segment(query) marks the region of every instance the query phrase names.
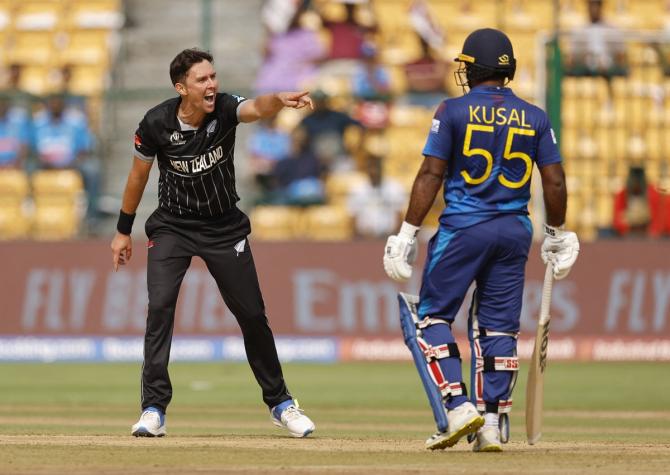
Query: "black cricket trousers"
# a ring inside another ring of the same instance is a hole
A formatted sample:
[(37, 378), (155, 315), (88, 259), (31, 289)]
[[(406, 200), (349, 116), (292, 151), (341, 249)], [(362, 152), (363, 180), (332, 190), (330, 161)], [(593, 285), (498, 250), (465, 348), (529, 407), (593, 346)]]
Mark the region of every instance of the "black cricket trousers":
[(234, 315), (242, 331), (248, 362), (261, 389), (264, 402), (271, 408), (291, 398), (284, 380), (272, 332), (267, 319), (253, 258), (247, 239), (250, 229), (249, 218), (235, 207), (223, 217), (206, 219), (180, 217), (159, 208), (150, 216), (145, 225), (145, 230), (149, 239), (147, 276), (148, 296), (148, 313), (144, 345), (144, 361), (142, 371), (142, 410), (152, 405), (165, 412), (172, 398), (172, 387), (168, 371), (168, 366), (174, 323), (176, 303), (180, 286), (193, 256), (201, 257), (215, 280), (225, 303)]

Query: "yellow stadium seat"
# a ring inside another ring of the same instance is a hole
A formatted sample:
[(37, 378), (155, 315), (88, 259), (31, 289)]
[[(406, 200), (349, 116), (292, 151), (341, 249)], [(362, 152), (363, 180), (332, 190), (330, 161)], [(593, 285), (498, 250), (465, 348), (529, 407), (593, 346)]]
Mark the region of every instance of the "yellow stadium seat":
[(20, 89), (31, 93), (38, 96), (42, 96), (57, 90), (60, 84), (60, 75), (57, 69), (47, 66), (39, 66), (27, 65), (22, 68), (19, 84)]
[(33, 193), (37, 199), (43, 196), (60, 196), (73, 198), (80, 194), (84, 189), (82, 178), (78, 171), (72, 170), (39, 170), (32, 175)]
[(96, 96), (101, 94), (107, 88), (108, 72), (106, 66), (90, 65), (79, 65), (71, 67), (71, 78), (68, 87), (68, 91), (73, 94), (87, 96)]
[(119, 29), (123, 23), (123, 18), (120, 0), (71, 0), (66, 21), (66, 27), (72, 29), (103, 29), (110, 30)]
[(31, 31), (55, 31), (60, 26), (63, 16), (64, 2), (54, 1), (42, 1), (24, 0), (17, 4), (14, 14), (14, 21), (16, 30)]
[(0, 2), (0, 32), (5, 32), (11, 28), (13, 19), (12, 5), (10, 1), (4, 0)]
[(15, 239), (19, 239), (27, 237), (31, 224), (27, 215), (22, 208), (2, 205), (0, 205), (0, 240)]
[(41, 240), (51, 240), (70, 239), (76, 236), (79, 230), (80, 218), (80, 213), (75, 205), (61, 205), (55, 204), (43, 203), (36, 206), (32, 232), (33, 238)]
[(46, 65), (52, 62), (54, 58), (55, 48), (55, 37), (53, 33), (49, 31), (24, 31), (16, 33), (13, 39), (13, 44), (7, 56), (8, 62), (30, 65)]
[(0, 170), (0, 239), (14, 239), (26, 237), (30, 224), (26, 210), (26, 203), (29, 193), (29, 182), (25, 172), (18, 170), (11, 170)]
[(7, 205), (12, 205), (21, 204), (28, 197), (29, 191), (29, 181), (27, 175), (22, 170), (8, 169), (0, 169), (0, 204)]
[(295, 208), (284, 206), (257, 206), (250, 214), (250, 219), (252, 227), (252, 235), (255, 239), (264, 240), (290, 240), (299, 237), (302, 216), (300, 210)]
[(32, 232), (34, 238), (44, 240), (73, 238), (77, 235), (85, 207), (85, 200), (83, 190), (83, 183), (80, 173), (74, 170), (41, 170), (33, 173), (32, 180), (33, 196), (35, 203), (35, 213)]
[(83, 65), (107, 65), (110, 59), (110, 35), (108, 32), (95, 30), (89, 31), (73, 31), (68, 34), (68, 42), (66, 47), (62, 50), (59, 60), (60, 64)]
[(326, 195), (329, 203), (339, 205), (346, 205), (347, 199), (352, 189), (357, 186), (368, 181), (368, 179), (365, 173), (357, 171), (349, 171), (345, 172), (335, 172), (330, 174), (327, 178), (325, 184)]
[(354, 231), (352, 219), (346, 208), (339, 206), (322, 205), (324, 206), (311, 206), (305, 210), (305, 233), (307, 238), (322, 241), (339, 241), (348, 240), (353, 237)]

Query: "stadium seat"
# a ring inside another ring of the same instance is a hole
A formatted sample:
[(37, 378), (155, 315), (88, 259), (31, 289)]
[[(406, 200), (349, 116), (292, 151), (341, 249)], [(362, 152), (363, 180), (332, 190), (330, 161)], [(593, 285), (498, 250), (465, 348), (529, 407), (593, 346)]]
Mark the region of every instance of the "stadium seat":
[(109, 43), (110, 37), (110, 33), (105, 31), (91, 30), (93, 31), (73, 31), (68, 34), (67, 46), (60, 52), (59, 64), (84, 65), (92, 65), (105, 66), (109, 63), (110, 57), (110, 47)]
[(66, 22), (66, 27), (70, 29), (92, 29), (115, 30), (119, 29), (123, 24), (124, 19), (120, 3), (120, 0), (70, 0), (70, 8), (69, 6)]
[(61, 24), (64, 5), (65, 2), (53, 1), (39, 1), (25, 0), (17, 4), (14, 14), (14, 22), (16, 30), (31, 31), (55, 31)]
[(33, 224), (32, 233), (33, 238), (40, 240), (55, 240), (70, 239), (76, 237), (79, 229), (80, 216), (76, 206), (54, 205), (43, 204), (36, 206)]
[(33, 196), (35, 203), (35, 215), (33, 225), (33, 238), (46, 240), (57, 239), (68, 239), (76, 236), (79, 229), (79, 225), (85, 209), (85, 200), (81, 175), (76, 170), (41, 170), (33, 173), (32, 180)]
[(22, 31), (15, 34), (13, 40), (13, 45), (7, 56), (8, 62), (29, 65), (47, 65), (53, 61), (55, 52), (55, 37), (53, 33), (49, 31)]
[(108, 71), (105, 66), (85, 65), (79, 65), (71, 67), (71, 77), (68, 89), (70, 93), (78, 95), (89, 96), (95, 96), (99, 95), (106, 89), (108, 80)]
[(345, 172), (335, 172), (330, 174), (327, 178), (325, 184), (326, 196), (330, 204), (337, 205), (346, 205), (347, 199), (352, 189), (358, 185), (367, 182), (368, 178), (364, 173), (357, 171), (349, 171)]
[(0, 170), (0, 239), (14, 239), (26, 237), (29, 229), (30, 223), (27, 211), (27, 200), (29, 193), (29, 182), (25, 172), (18, 170), (11, 170)]
[(84, 190), (84, 186), (80, 173), (74, 170), (39, 170), (34, 173), (32, 177), (33, 195), (38, 206), (44, 204), (52, 205), (56, 203), (69, 205), (77, 203), (81, 200)]
[(284, 206), (256, 206), (250, 214), (250, 218), (252, 226), (252, 234), (253, 238), (261, 240), (288, 240), (302, 237), (300, 233), (302, 218), (301, 210), (292, 207)]
[(305, 234), (308, 239), (323, 241), (342, 241), (352, 239), (354, 231), (352, 219), (348, 211), (344, 207), (338, 206), (322, 205), (324, 206), (313, 206), (306, 209), (304, 213), (305, 217)]
[(29, 193), (29, 181), (27, 175), (22, 170), (8, 169), (0, 169), (0, 204), (6, 205), (7, 204), (20, 204), (26, 199)]

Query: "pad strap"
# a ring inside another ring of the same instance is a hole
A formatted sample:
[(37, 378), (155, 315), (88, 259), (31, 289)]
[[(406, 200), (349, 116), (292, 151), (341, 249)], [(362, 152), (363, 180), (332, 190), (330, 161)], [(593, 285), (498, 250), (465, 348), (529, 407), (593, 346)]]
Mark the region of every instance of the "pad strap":
[(450, 358), (460, 358), (460, 352), (456, 343), (449, 343), (436, 346), (429, 345), (422, 337), (416, 337), (420, 347), (424, 353), (427, 362), (437, 359)]
[(476, 358), (476, 363), (475, 372), (481, 372), (512, 371), (519, 371), (519, 359), (515, 356), (498, 357), (490, 356), (480, 356)]

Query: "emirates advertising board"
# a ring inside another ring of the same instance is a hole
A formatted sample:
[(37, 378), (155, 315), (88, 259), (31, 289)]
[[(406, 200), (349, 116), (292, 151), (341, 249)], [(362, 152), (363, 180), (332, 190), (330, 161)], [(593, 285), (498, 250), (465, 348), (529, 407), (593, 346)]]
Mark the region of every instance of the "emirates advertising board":
[[(137, 241), (131, 263), (117, 272), (112, 271), (110, 246), (105, 240), (55, 243), (12, 242), (0, 243), (2, 303), (0, 307), (0, 361), (141, 361), (147, 303), (146, 280), (146, 252)], [(415, 278), (406, 284), (398, 284), (385, 277), (382, 266), (383, 241), (337, 242), (251, 242), (269, 319), (282, 361), (411, 360), (411, 356), (404, 344), (399, 324), (397, 292), (418, 293), (421, 265), (416, 265)], [(581, 255), (568, 278), (554, 283), (551, 311), (549, 354), (550, 359), (585, 360), (670, 360), (670, 241), (607, 241), (582, 245)], [(223, 303), (218, 290), (202, 261), (195, 258), (183, 281), (177, 306), (171, 359), (175, 361), (245, 360), (244, 346), (235, 318)], [(525, 359), (531, 355), (544, 271), (537, 246), (532, 248), (528, 261), (519, 339), (519, 355)], [(462, 350), (467, 348), (467, 312), (470, 299), (468, 295), (453, 327)]]

